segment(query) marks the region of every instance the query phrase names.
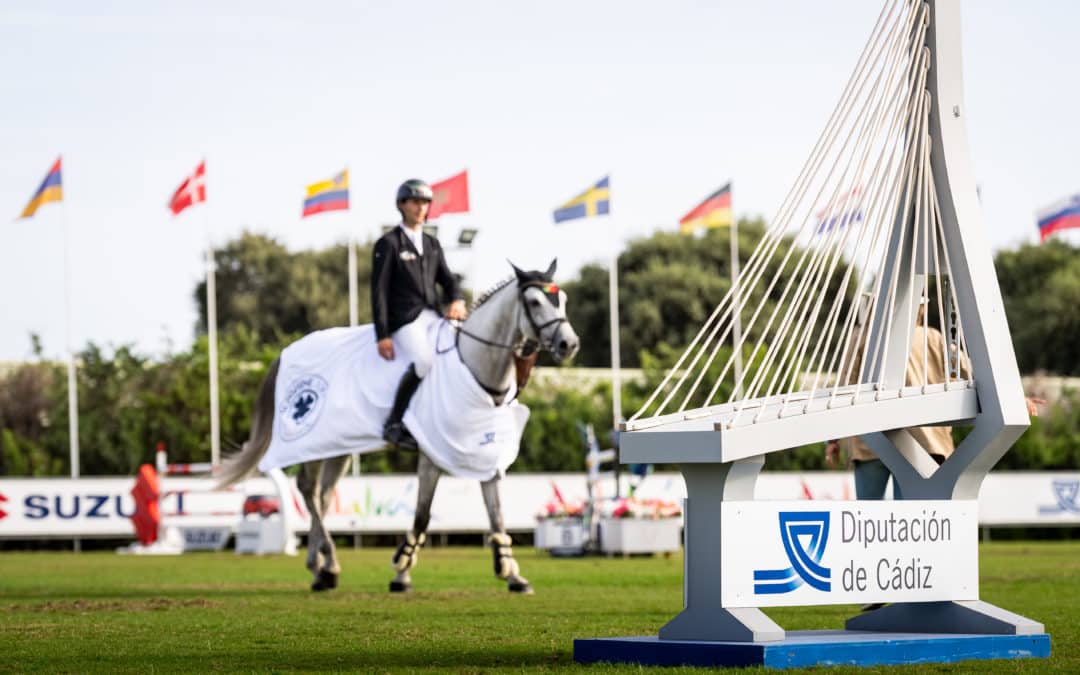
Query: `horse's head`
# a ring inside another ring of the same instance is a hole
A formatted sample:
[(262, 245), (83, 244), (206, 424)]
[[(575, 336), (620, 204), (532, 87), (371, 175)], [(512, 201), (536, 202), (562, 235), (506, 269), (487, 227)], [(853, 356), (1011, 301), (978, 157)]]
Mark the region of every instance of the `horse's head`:
[(566, 294), (552, 281), (557, 262), (553, 260), (546, 271), (523, 271), (511, 264), (516, 274), (519, 300), (521, 307), (518, 329), (525, 338), (522, 355), (527, 356), (539, 349), (548, 350), (557, 362), (572, 358), (580, 346), (579, 338), (566, 317)]

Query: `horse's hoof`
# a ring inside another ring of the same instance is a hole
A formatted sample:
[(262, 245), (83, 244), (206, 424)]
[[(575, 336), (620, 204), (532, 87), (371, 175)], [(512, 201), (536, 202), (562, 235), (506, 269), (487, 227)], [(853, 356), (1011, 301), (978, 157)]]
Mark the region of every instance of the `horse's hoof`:
[(335, 589), (338, 585), (338, 581), (339, 575), (325, 570), (320, 570), (315, 580), (310, 587), (312, 591), (318, 592)]
[(534, 590), (529, 583), (513, 582), (508, 584), (508, 592), (526, 595), (534, 594)]
[(404, 583), (396, 580), (392, 580), (389, 585), (389, 590), (393, 593), (397, 593), (408, 592), (412, 590), (412, 585), (409, 583)]

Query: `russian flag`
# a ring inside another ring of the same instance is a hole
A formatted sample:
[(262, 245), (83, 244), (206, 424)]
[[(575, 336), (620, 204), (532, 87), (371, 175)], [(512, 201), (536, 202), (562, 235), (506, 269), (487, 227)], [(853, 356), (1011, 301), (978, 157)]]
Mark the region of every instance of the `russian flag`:
[(1039, 213), (1037, 217), (1040, 234), (1040, 242), (1043, 242), (1055, 232), (1073, 228), (1080, 228), (1080, 194), (1075, 194), (1058, 202)]

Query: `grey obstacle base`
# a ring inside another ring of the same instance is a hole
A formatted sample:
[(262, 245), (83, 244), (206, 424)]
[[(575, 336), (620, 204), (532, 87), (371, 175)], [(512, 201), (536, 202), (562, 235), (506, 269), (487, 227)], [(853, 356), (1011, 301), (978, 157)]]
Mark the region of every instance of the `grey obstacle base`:
[[(927, 85), (933, 99), (930, 116), (931, 160), (957, 301), (975, 381), (973, 399), (970, 391), (944, 391), (933, 411), (918, 409), (920, 397), (897, 401), (893, 407), (879, 403), (863, 406), (857, 419), (845, 419), (843, 410), (812, 411), (787, 428), (771, 422), (756, 425), (750, 434), (720, 427), (706, 419), (671, 426), (666, 430), (623, 431), (620, 440), (622, 463), (678, 463), (686, 484), (685, 529), (684, 610), (658, 632), (661, 640), (756, 642), (783, 641), (786, 632), (758, 608), (724, 608), (720, 600), (724, 577), (721, 567), (721, 505), (728, 500), (750, 500), (767, 451), (827, 440), (849, 432), (859, 433), (894, 475), (905, 499), (976, 499), (985, 475), (1030, 424), (990, 249), (983, 233), (964, 126), (959, 2), (955, 0), (929, 0), (930, 20), (926, 41), (932, 56)], [(845, 623), (848, 630), (956, 634), (1032, 635), (1044, 632), (1042, 624), (981, 601), (957, 602), (897, 603), (851, 618)], [(937, 467), (905, 428), (930, 424), (971, 424), (974, 428), (943, 466)], [(894, 317), (890, 333), (887, 381), (903, 381), (914, 316)], [(893, 265), (910, 261), (913, 228), (906, 227), (907, 235), (890, 240), (888, 255)], [(922, 292), (901, 274), (897, 294), (901, 297)], [(886, 328), (880, 320), (870, 328), (872, 337)]]

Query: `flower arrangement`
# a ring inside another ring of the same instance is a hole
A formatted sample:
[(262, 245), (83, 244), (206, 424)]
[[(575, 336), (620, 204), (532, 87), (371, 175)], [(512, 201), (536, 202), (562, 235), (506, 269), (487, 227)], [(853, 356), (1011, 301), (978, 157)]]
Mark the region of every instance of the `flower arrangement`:
[(552, 481), (553, 498), (546, 502), (536, 516), (538, 521), (550, 519), (573, 518), (582, 518), (585, 510), (585, 501), (580, 499), (576, 500), (566, 500), (561, 493), (556, 484)]
[(600, 515), (604, 518), (623, 518), (650, 519), (673, 518), (681, 515), (681, 510), (676, 502), (656, 498), (640, 499), (632, 495), (628, 497), (605, 501), (602, 506)]

